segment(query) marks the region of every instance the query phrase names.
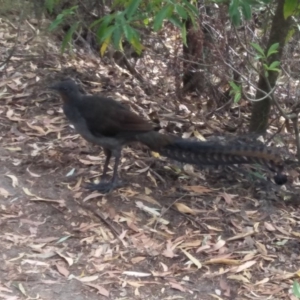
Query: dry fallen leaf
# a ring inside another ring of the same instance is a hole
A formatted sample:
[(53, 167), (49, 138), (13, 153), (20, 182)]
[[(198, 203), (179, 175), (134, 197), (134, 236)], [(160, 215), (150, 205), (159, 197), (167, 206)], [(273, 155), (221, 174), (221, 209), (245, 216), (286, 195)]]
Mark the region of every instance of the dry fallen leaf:
[(254, 231), (250, 231), (248, 232), (242, 233), (227, 239), (227, 241), (232, 241), (245, 238), (245, 237), (250, 236), (254, 234)]
[(12, 180), (12, 185), (14, 188), (18, 186), (19, 185), (17, 177), (13, 175), (4, 175), (8, 177)]
[(88, 283), (85, 282), (84, 284), (87, 286), (91, 287), (97, 290), (99, 294), (105, 296), (105, 297), (109, 297), (109, 291), (107, 290), (103, 287), (99, 285)]
[(186, 288), (182, 286), (182, 285), (178, 283), (173, 281), (169, 281), (170, 286), (174, 289), (178, 290), (182, 292), (185, 292), (186, 290)]
[(56, 263), (55, 265), (59, 273), (66, 277), (66, 278), (68, 277), (70, 273), (66, 268), (61, 265)]
[(99, 277), (98, 275), (94, 275), (92, 276), (76, 277), (77, 280), (81, 282), (86, 283), (94, 281), (98, 279)]
[(191, 215), (196, 215), (196, 212), (192, 209), (190, 208), (186, 205), (182, 203), (176, 202), (174, 205), (178, 210), (179, 211), (182, 213), (193, 214)]
[(211, 252), (216, 251), (220, 249), (225, 246), (226, 242), (226, 241), (223, 240), (219, 240), (211, 249), (207, 251), (208, 253)]
[(226, 277), (229, 279), (230, 279), (238, 281), (245, 283), (250, 283), (249, 279), (244, 276), (239, 274), (240, 275), (230, 275)]
[(146, 257), (135, 257), (131, 259), (131, 262), (134, 264), (138, 263), (146, 259), (144, 258)]
[(66, 262), (67, 262), (69, 266), (72, 266), (74, 262), (72, 258), (68, 257), (65, 255), (64, 255), (58, 251), (55, 252), (61, 257), (64, 258)]
[(230, 271), (237, 273), (238, 273), (246, 269), (248, 269), (252, 266), (258, 262), (256, 261), (248, 261), (243, 264), (237, 267), (235, 267)]
[(142, 200), (148, 202), (152, 204), (159, 205), (157, 206), (161, 207), (161, 204), (156, 200), (152, 197), (148, 195), (140, 194), (135, 196), (137, 197), (135, 198), (139, 198), (137, 199)]
[(222, 193), (219, 194), (219, 195), (224, 198), (224, 199), (228, 205), (233, 205), (233, 201), (232, 199), (238, 195), (227, 194), (229, 193), (224, 192)]
[(198, 269), (202, 268), (202, 266), (201, 262), (189, 253), (183, 249), (180, 250), (188, 257), (190, 261), (194, 263), (197, 267)]
[(189, 191), (191, 191), (199, 194), (203, 194), (212, 192), (212, 190), (206, 187), (202, 186), (183, 186), (183, 188)]
[(151, 273), (136, 272), (134, 271), (125, 271), (121, 273), (124, 275), (136, 277), (147, 277), (151, 276)]
[(264, 222), (264, 224), (265, 228), (269, 231), (275, 231), (276, 230), (273, 225), (267, 222)]
[(6, 198), (11, 195), (7, 190), (1, 187), (0, 188), (0, 196), (4, 196), (2, 197)]
[(257, 248), (260, 253), (267, 256), (268, 253), (266, 248), (265, 245), (264, 245), (261, 243), (257, 241), (258, 242), (255, 242)]

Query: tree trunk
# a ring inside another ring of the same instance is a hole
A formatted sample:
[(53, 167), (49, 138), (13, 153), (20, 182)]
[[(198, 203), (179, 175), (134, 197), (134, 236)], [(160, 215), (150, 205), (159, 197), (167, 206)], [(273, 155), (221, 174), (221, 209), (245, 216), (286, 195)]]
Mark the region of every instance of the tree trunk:
[(202, 62), (203, 37), (203, 33), (199, 26), (198, 28), (194, 28), (191, 20), (187, 20), (186, 25), (187, 36), (186, 37), (187, 42), (187, 46), (183, 45), (183, 58), (184, 56), (183, 69), (184, 72), (183, 77), (183, 93), (187, 92), (191, 92), (197, 89), (201, 90), (201, 85), (205, 83), (203, 83), (203, 73), (199, 72), (200, 66), (199, 68), (199, 63)]
[[(278, 52), (270, 56), (267, 63), (268, 65), (274, 61), (281, 61), (282, 56), (286, 38), (291, 24), (291, 17), (285, 20), (283, 14), (284, 8), (284, 4), (285, 0), (277, 0), (277, 6), (274, 17), (273, 17), (267, 49), (269, 49), (271, 45), (275, 43), (279, 43)], [(250, 124), (250, 132), (254, 132), (259, 134), (263, 134), (267, 131), (269, 117), (271, 106), (271, 99), (269, 97), (261, 101), (253, 102), (251, 119)], [(258, 89), (262, 90), (269, 94), (270, 90), (262, 72), (259, 79), (258, 84)], [(275, 86), (278, 76), (278, 72), (274, 72), (270, 71), (268, 79), (270, 84), (271, 89)], [(264, 94), (257, 89), (256, 99), (264, 98)]]

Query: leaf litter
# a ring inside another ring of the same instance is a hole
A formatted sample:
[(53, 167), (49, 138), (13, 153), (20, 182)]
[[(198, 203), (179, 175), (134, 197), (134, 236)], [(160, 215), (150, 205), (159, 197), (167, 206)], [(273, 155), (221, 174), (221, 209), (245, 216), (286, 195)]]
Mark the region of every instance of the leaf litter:
[[(26, 58), (10, 61), (0, 87), (2, 105), (0, 115), (3, 125), (1, 130), (0, 247), (2, 262), (0, 280), (0, 296), (4, 299), (57, 299), (53, 286), (64, 287), (60, 299), (83, 299), (76, 295), (85, 294), (90, 299), (108, 298), (119, 299), (131, 299), (143, 297), (149, 299), (250, 299), (288, 299), (294, 280), (298, 280), (300, 273), (298, 262), (300, 251), (299, 213), (295, 209), (284, 204), (272, 204), (266, 219), (262, 204), (268, 195), (244, 177), (237, 177), (238, 184), (232, 185), (223, 178), (217, 182), (210, 180), (210, 173), (189, 165), (182, 166), (147, 151), (140, 145), (125, 148), (120, 170), (129, 185), (107, 196), (97, 193), (91, 193), (83, 189), (83, 183), (99, 179), (105, 157), (100, 149), (85, 142), (67, 123), (62, 113), (60, 101), (54, 95), (45, 93), (46, 86), (61, 73), (72, 75), (68, 70), (73, 68), (91, 92), (105, 92), (101, 83), (101, 77), (108, 77), (112, 87), (109, 95), (124, 102), (147, 119), (153, 112), (161, 117), (161, 126), (185, 137), (193, 137), (204, 140), (201, 129), (196, 130), (200, 116), (192, 115), (190, 103), (181, 103), (161, 88), (152, 96), (146, 95), (141, 87), (120, 67), (114, 70), (111, 66), (75, 54), (71, 60), (66, 54), (59, 56), (59, 45), (49, 38), (48, 52), (49, 57), (41, 62), (43, 41), (38, 36), (25, 47), (21, 47), (17, 50), (23, 57), (34, 52), (39, 58), (28, 63)], [(22, 39), (29, 38), (32, 24), (22, 26)], [(13, 34), (13, 29), (4, 22), (0, 25), (2, 33)], [(211, 132), (210, 128), (218, 128), (215, 123), (206, 126), (203, 132)], [(9, 41), (2, 40), (2, 50), (9, 46)], [(162, 64), (157, 66), (162, 74), (167, 67)], [(150, 84), (156, 84), (160, 79), (149, 78)], [(181, 111), (181, 115), (175, 116), (174, 105)]]

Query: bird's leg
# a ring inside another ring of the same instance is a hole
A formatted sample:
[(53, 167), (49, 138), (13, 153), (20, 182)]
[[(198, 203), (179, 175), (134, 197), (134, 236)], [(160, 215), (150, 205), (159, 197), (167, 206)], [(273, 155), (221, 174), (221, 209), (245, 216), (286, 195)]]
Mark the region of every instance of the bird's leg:
[(112, 185), (114, 185), (118, 186), (119, 181), (118, 176), (118, 165), (119, 167), (121, 153), (119, 152), (115, 157), (115, 163), (113, 171), (113, 176), (111, 181)]
[(101, 178), (101, 181), (105, 181), (106, 180), (107, 170), (108, 172), (108, 167), (112, 154), (111, 150), (107, 149), (104, 149), (104, 152), (106, 156), (106, 159), (104, 164), (103, 171)]
[[(121, 181), (119, 181), (118, 176), (118, 167), (120, 162), (121, 152), (122, 151), (114, 151), (115, 161), (115, 163), (113, 171), (113, 176), (111, 181), (109, 182), (102, 181), (98, 184), (91, 184), (86, 187), (91, 190), (95, 190), (103, 193), (107, 193), (123, 185)], [(102, 178), (105, 176), (108, 168), (108, 164), (111, 156), (113, 154), (109, 149), (110, 153), (106, 152), (107, 155), (103, 171)]]

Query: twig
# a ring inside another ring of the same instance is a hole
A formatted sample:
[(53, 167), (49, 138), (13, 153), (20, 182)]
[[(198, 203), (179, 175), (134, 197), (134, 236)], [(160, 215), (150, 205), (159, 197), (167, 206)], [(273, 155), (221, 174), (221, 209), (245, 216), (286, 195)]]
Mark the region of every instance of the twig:
[(231, 103), (232, 101), (232, 97), (230, 97), (230, 98), (225, 104), (220, 107), (219, 107), (208, 113), (205, 117), (208, 118), (214, 114), (216, 112), (221, 110)]
[[(287, 113), (282, 109), (273, 93), (270, 95), (271, 99), (279, 111), (282, 116), (287, 120), (292, 120), (293, 125), (295, 133), (296, 144), (297, 148), (297, 153), (298, 161), (300, 161), (300, 141), (298, 123), (298, 117), (299, 113), (298, 111), (290, 113)], [(263, 77), (266, 82), (269, 90), (271, 89), (271, 86), (269, 81), (267, 77)]]
[(243, 94), (246, 99), (252, 102), (257, 102), (262, 101), (267, 98), (274, 92), (276, 87), (271, 88), (271, 89), (268, 93), (265, 91), (260, 89), (250, 81), (236, 69), (228, 63), (223, 59), (223, 63), (226, 65), (238, 74), (251, 86), (265, 95), (261, 98), (257, 99), (250, 99), (244, 92)]
[[(266, 91), (262, 90), (259, 88), (249, 80), (240, 72), (229, 63), (226, 60), (223, 56), (218, 49), (216, 49), (222, 59), (223, 63), (236, 73), (249, 85), (256, 89), (256, 90), (261, 92), (264, 96), (262, 98), (256, 99), (251, 99), (245, 94), (247, 93), (243, 93), (243, 96), (249, 101), (253, 102), (257, 102), (262, 101), (270, 96), (274, 91), (276, 87), (271, 88), (269, 92), (267, 93)], [(251, 64), (252, 68), (258, 72), (256, 68)], [(243, 44), (241, 42), (241, 46), (244, 48), (245, 48)], [(229, 48), (233, 51), (235, 50), (231, 47)], [(248, 51), (247, 52), (248, 54)]]
[(180, 197), (174, 200), (166, 209), (162, 210), (161, 214), (159, 216), (156, 221), (154, 227), (154, 229), (155, 231), (158, 223), (158, 220), (163, 217), (163, 216), (176, 202), (182, 199), (189, 194), (185, 194)]
[[(166, 184), (166, 181), (155, 171), (151, 168), (151, 167), (150, 165), (148, 170), (154, 174), (156, 176), (165, 184)], [(146, 168), (147, 166), (147, 164), (142, 161), (141, 162)]]
[(276, 132), (273, 134), (267, 139), (266, 140), (266, 144), (267, 144), (272, 140), (273, 140), (276, 135), (282, 130), (285, 125), (284, 123), (283, 123), (280, 128), (278, 128)]
[(300, 162), (300, 138), (299, 134), (298, 119), (298, 115), (297, 115), (291, 119), (292, 121), (295, 133), (295, 136), (297, 148), (297, 154), (298, 162)]
[(171, 207), (171, 209), (183, 216), (188, 219), (191, 223), (194, 222), (200, 226), (198, 227), (201, 227), (206, 230), (207, 228), (201, 223), (196, 220), (190, 216), (179, 211), (173, 207)]
[(22, 22), (21, 21), (23, 18), (24, 11), (23, 9), (20, 15), (20, 18), (17, 30), (17, 34), (15, 42), (10, 51), (10, 53), (6, 59), (2, 62), (0, 66), (0, 71), (2, 68), (3, 67), (8, 64), (8, 63), (12, 57), (17, 48), (18, 39), (20, 35), (21, 26)]
[(120, 239), (119, 236), (121, 234), (118, 229), (116, 229), (114, 225), (113, 225), (104, 217), (102, 213), (97, 211), (93, 209), (87, 205), (82, 203), (81, 203), (77, 205), (79, 205), (85, 209), (90, 211), (91, 212), (97, 217), (101, 219), (114, 234), (118, 239)]

